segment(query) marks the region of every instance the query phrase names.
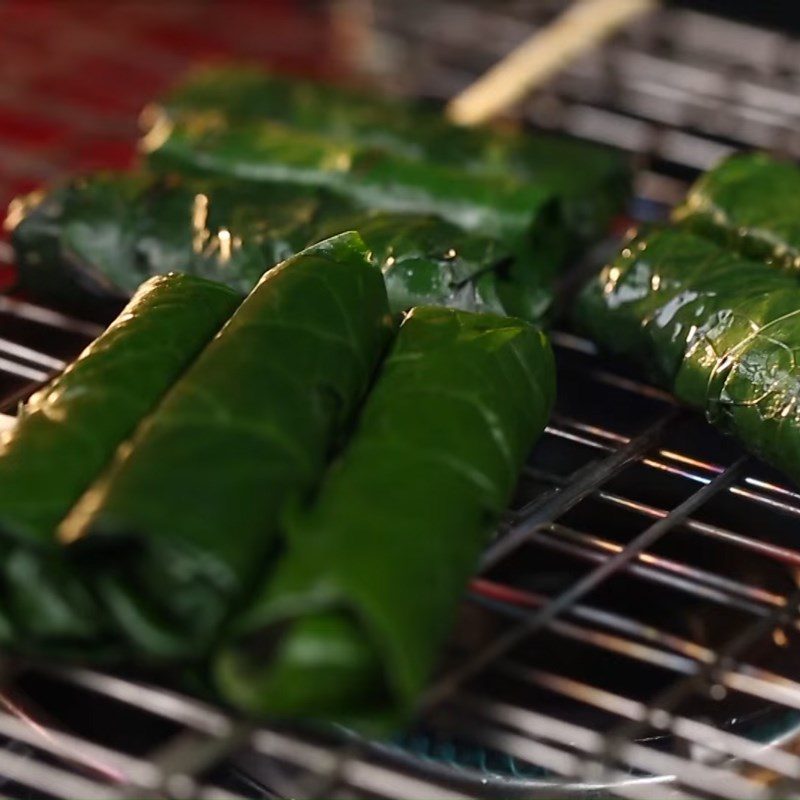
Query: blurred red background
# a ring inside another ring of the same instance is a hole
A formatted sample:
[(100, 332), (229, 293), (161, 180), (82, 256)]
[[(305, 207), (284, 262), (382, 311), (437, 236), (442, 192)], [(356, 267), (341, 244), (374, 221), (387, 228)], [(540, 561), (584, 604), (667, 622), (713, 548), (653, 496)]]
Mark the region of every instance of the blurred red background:
[(276, 69), (307, 74), (331, 73), (337, 70), (336, 51), (331, 35), (333, 15), (328, 4), (293, 0), (146, 0), (132, 1), (8, 0), (0, 3), (0, 199), (4, 204), (14, 195), (68, 171), (126, 167), (134, 160), (138, 113), (143, 106), (191, 65), (232, 58), (263, 63)]
[[(281, 71), (330, 77), (341, 71), (342, 33), (341, 6), (305, 0), (41, 0), (0, 0), (0, 214), (12, 197), (65, 174), (96, 169), (130, 167), (136, 159), (137, 119), (141, 108), (192, 65), (232, 59), (259, 63)], [(0, 266), (0, 288), (7, 287), (14, 277), (8, 263)]]

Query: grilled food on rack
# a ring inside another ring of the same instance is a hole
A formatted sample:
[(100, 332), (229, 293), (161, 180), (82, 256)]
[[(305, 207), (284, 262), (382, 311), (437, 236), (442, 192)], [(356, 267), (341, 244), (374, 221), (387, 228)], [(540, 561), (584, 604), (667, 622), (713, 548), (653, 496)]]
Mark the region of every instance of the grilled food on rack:
[(73, 309), (127, 297), (145, 277), (175, 269), (219, 280), (247, 292), (266, 268), (320, 239), (347, 230), (358, 230), (385, 272), (393, 311), (424, 303), (510, 314), (538, 322), (550, 305), (552, 279), (567, 257), (603, 233), (626, 199), (630, 181), (627, 159), (614, 151), (540, 135), (460, 128), (444, 121), (440, 114), (410, 104), (343, 89), (278, 78), (258, 71), (226, 68), (199, 72), (146, 114), (151, 127), (142, 141), (152, 167), (165, 175), (95, 176), (14, 201), (7, 222), (19, 262), (21, 287), (32, 296)]
[(250, 290), (269, 266), (279, 263), (307, 244), (306, 228), (313, 219), (348, 208), (346, 201), (322, 190), (294, 185), (273, 185), (267, 188), (234, 182), (187, 181), (177, 177), (161, 178), (141, 173), (101, 173), (72, 179), (46, 191), (38, 190), (11, 203), (8, 224), (20, 271), (21, 289), (38, 298), (64, 303), (109, 298), (117, 301), (130, 295), (148, 277), (173, 271), (186, 272), (221, 281), (244, 293)]
[(800, 271), (800, 169), (795, 164), (776, 160), (763, 152), (733, 155), (699, 178), (689, 192), (685, 202), (675, 213), (675, 218), (700, 233), (740, 251), (746, 256), (764, 260), (777, 267), (795, 272)]
[(68, 369), (33, 395), (21, 409), (18, 422), (4, 434), (0, 451), (0, 532), (19, 540), (46, 541), (64, 514), (112, 457), (116, 448), (160, 399), (226, 321), (242, 300), (238, 294), (222, 285), (191, 276), (175, 274), (153, 278), (144, 284), (117, 318), (100, 337), (91, 344)]
[(630, 188), (630, 161), (623, 153), (591, 144), (538, 133), (460, 127), (447, 122), (438, 109), (381, 97), (375, 94), (296, 79), (290, 79), (239, 66), (198, 70), (168, 94), (160, 105), (147, 109), (153, 139), (163, 138), (173, 124), (182, 119), (207, 117), (233, 124), (250, 121), (270, 121), (411, 158), (485, 174), (509, 175), (546, 186), (560, 197), (566, 222), (572, 234), (586, 242), (603, 235), (614, 215), (622, 208)]
[(233, 627), (235, 634), (218, 658), (216, 674), (222, 691), (233, 703), (251, 712), (343, 719), (409, 711), (430, 674), (450, 626), (460, 595), (496, 520), (507, 503), (527, 452), (544, 427), (554, 398), (554, 366), (548, 342), (541, 332), (518, 320), (438, 308), (417, 308), (407, 317), (370, 393), (353, 436), (337, 463), (331, 467), (314, 506), (291, 516), (286, 526), (287, 546), (276, 571)]
[(539, 256), (527, 247), (511, 248), (494, 239), (465, 232), (435, 216), (386, 212), (362, 212), (322, 220), (314, 227), (313, 240), (321, 239), (345, 229), (356, 229), (364, 239), (383, 274), (392, 311), (399, 312), (421, 305), (432, 304), (472, 311), (484, 311), (515, 316), (531, 322), (541, 322), (548, 314), (553, 298), (551, 269), (540, 261)]
[(763, 262), (748, 260), (700, 235), (678, 228), (642, 232), (627, 242), (621, 254), (585, 288), (575, 310), (579, 326), (610, 352), (634, 359), (686, 403), (703, 410), (710, 421), (723, 430), (736, 436), (752, 451), (800, 482), (800, 372), (796, 366), (800, 349), (800, 290), (794, 277), (766, 267)]
[(437, 304), (516, 315), (535, 322), (549, 306), (551, 295), (546, 271), (536, 266), (534, 253), (517, 252), (493, 239), (469, 233), (432, 215), (365, 212), (326, 190), (294, 184), (270, 184), (165, 178), (140, 174), (102, 174), (76, 180), (17, 202), (12, 210), (14, 225), (12, 236), (20, 269), (21, 287), (32, 296), (66, 305), (100, 299), (113, 301), (128, 296), (146, 277), (177, 270), (215, 279), (244, 292), (249, 291), (269, 265), (276, 264), (314, 242), (345, 231), (358, 230), (385, 275), (391, 310), (402, 311), (421, 304)]
[[(550, 304), (550, 283), (566, 258), (604, 230), (628, 191), (626, 160), (598, 148), (508, 133), (461, 130), (414, 106), (247, 73), (222, 71), (181, 87), (151, 117), (144, 145), (154, 172), (131, 176), (96, 175), (14, 203), (9, 220), (26, 290), (37, 296), (69, 304), (127, 298), (144, 277), (174, 270), (187, 273), (145, 285), (189, 287), (196, 295), (169, 324), (153, 309), (145, 341), (121, 335), (141, 317), (138, 306), (118, 323), (120, 358), (103, 361), (103, 340), (115, 342), (114, 327), (95, 345), (98, 370), (76, 364), (42, 400), (41, 423), (22, 419), (15, 437), (32, 430), (20, 452), (33, 475), (47, 443), (59, 456), (17, 498), (20, 511), (35, 508), (33, 534), (9, 526), (0, 611), (0, 640), (19, 645), (18, 620), (35, 619), (26, 649), (42, 653), (54, 640), (99, 658), (105, 641), (136, 664), (197, 662), (211, 654), (233, 612), (247, 608), (215, 662), (219, 685), (229, 699), (249, 710), (353, 719), (408, 712), (429, 675), (470, 571), (513, 487), (525, 454), (545, 424), (554, 395), (552, 354), (543, 335), (520, 318), (538, 320)], [(344, 442), (392, 333), (391, 314), (422, 303), (459, 307), (417, 309), (407, 318), (349, 444)], [(96, 390), (70, 392), (70, 375), (96, 381)], [(78, 470), (63, 469), (63, 453), (73, 459), (93, 447)], [(345, 452), (323, 481), (327, 462), (338, 448)], [(202, 295), (208, 277), (220, 280), (207, 302)], [(323, 480), (316, 503), (306, 505)]]
[(233, 125), (220, 124), (216, 119), (200, 118), (175, 123), (168, 138), (151, 145), (148, 155), (150, 166), (161, 171), (220, 176), (258, 182), (290, 182), (329, 188), (370, 209), (435, 214), (465, 229), (500, 238), (528, 243), (546, 264), (559, 263), (574, 244), (563, 223), (558, 199), (547, 185), (521, 181), (509, 175), (484, 175), (432, 162), (419, 161), (350, 142), (343, 142), (269, 122), (244, 122)]
[(65, 371), (33, 395), (21, 408), (16, 424), (2, 436), (0, 448), (0, 544), (4, 626), (19, 645), (29, 639), (58, 639), (62, 642), (92, 634), (95, 621), (87, 593), (53, 559), (55, 527), (112, 458), (118, 445), (124, 441), (218, 330), (240, 302), (240, 296), (224, 286), (186, 275), (169, 275), (151, 279), (141, 287), (114, 323)]
[(201, 655), (232, 606), (263, 571), (276, 546), (283, 512), (313, 487), (367, 389), (390, 332), (391, 323), (381, 273), (368, 259), (359, 236), (349, 232), (314, 246), (267, 273), (222, 330), (139, 429), (100, 481), (85, 495), (59, 530), (93, 587), (139, 654), (156, 659)]

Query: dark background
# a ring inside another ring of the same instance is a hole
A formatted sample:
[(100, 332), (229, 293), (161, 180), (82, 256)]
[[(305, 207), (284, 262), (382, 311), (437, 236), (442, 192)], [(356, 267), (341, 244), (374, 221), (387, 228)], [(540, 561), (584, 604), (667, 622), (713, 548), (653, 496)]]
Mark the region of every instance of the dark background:
[(754, 23), (787, 32), (800, 32), (800, 2), (796, 0), (688, 0), (673, 3), (674, 5), (703, 11)]

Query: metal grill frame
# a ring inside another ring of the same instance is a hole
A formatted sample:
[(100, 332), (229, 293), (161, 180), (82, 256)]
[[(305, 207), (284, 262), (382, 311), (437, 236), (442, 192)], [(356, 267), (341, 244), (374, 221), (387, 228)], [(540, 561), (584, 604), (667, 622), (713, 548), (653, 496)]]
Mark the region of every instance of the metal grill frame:
[[(700, 512), (726, 493), (785, 518), (791, 528), (800, 532), (800, 494), (782, 483), (763, 479), (752, 459), (740, 454), (718, 464), (670, 448), (672, 434), (690, 415), (665, 394), (596, 357), (592, 344), (566, 331), (552, 336), (559, 360), (580, 359), (583, 387), (609, 386), (638, 402), (657, 403), (661, 411), (634, 435), (557, 411), (544, 438), (583, 449), (587, 458), (571, 475), (546, 470), (533, 458), (523, 476), (546, 488), (509, 514), (482, 560), (466, 601), (479, 603), (507, 625), (492, 640), (442, 671), (422, 700), (421, 716), (435, 726), (548, 771), (548, 777), (509, 779), (413, 758), (396, 747), (361, 740), (343, 731), (310, 731), (284, 726), (258, 726), (190, 697), (89, 669), (2, 660), (0, 734), (7, 742), (0, 752), (0, 792), (22, 797), (21, 787), (45, 797), (123, 798), (128, 796), (230, 798), (252, 796), (262, 785), (225, 786), (209, 771), (245, 751), (269, 770), (269, 791), (285, 797), (359, 796), (449, 798), (480, 796), (573, 796), (602, 792), (628, 798), (671, 797), (775, 798), (800, 795), (800, 721), (768, 745), (696, 718), (686, 708), (687, 699), (706, 695), (722, 703), (732, 694), (754, 697), (768, 706), (800, 713), (800, 681), (771, 671), (750, 657), (753, 645), (777, 630), (799, 630), (800, 589), (782, 594), (655, 554), (653, 549), (680, 530), (798, 570), (800, 549), (706, 521)], [(627, 147), (647, 156), (637, 177), (638, 196), (647, 203), (669, 204), (684, 185), (656, 162), (665, 160), (685, 171), (706, 166), (731, 147), (699, 132), (687, 132), (684, 116), (644, 120), (632, 97), (628, 111), (602, 106), (610, 85), (598, 86), (584, 63), (570, 70), (547, 96), (533, 101), (526, 114), (537, 123)], [(77, 691), (168, 721), (175, 730), (149, 753), (135, 754), (46, 725), (28, 709), (18, 687), (27, 675), (45, 676), (67, 693)], [(623, 574), (750, 616), (749, 624), (723, 644), (712, 648), (642, 623), (635, 617), (593, 604), (595, 591)], [(514, 651), (545, 634), (581, 644), (589, 659), (595, 650), (646, 666), (655, 665), (674, 676), (666, 689), (642, 701), (519, 661)], [(720, 79), (720, 70), (647, 55), (642, 48), (655, 36), (645, 25), (594, 58), (615, 87), (661, 70), (673, 79), (699, 82), (708, 96), (749, 97), (770, 77), (756, 71), (741, 82)], [(549, 596), (492, 577), (493, 570), (531, 546), (566, 554), (590, 565), (580, 579)], [(539, 708), (505, 702), (475, 683), (487, 670), (610, 715), (614, 724), (600, 730)], [(20, 339), (1, 337), (0, 376), (11, 376), (5, 411), (65, 364), (62, 359)], [(100, 327), (8, 297), (0, 299), (0, 331), (20, 321), (50, 330), (53, 341), (68, 334), (88, 342)], [(641, 516), (642, 529), (625, 543), (565, 524), (564, 516), (589, 500)], [(672, 477), (688, 487), (681, 502), (664, 508), (617, 492), (612, 483), (633, 467)], [(792, 94), (773, 89), (765, 98), (777, 106), (791, 98), (788, 116), (753, 143), (795, 152), (784, 131), (800, 103)], [(800, 45), (776, 34), (741, 28), (736, 35), (772, 43), (779, 62)], [(491, 19), (513, 39), (530, 21), (514, 3)], [(449, 93), (465, 74), (449, 68), (437, 71), (425, 94)], [(717, 24), (712, 18), (672, 11), (667, 20), (674, 29)], [(655, 730), (686, 746), (665, 749), (643, 735)], [(386, 24), (384, 34), (394, 40), (414, 33)], [(439, 13), (452, 15), (468, 3), (441, 3)], [(23, 160), (16, 167), (41, 175), (49, 170)], [(2, 244), (0, 260), (10, 261), (11, 252)]]
[[(800, 593), (764, 601), (758, 586), (714, 585), (698, 570), (682, 578), (689, 591), (705, 592), (711, 602), (743, 603), (753, 615), (753, 624), (715, 652), (584, 603), (587, 593), (620, 571), (637, 569), (654, 582), (674, 578), (668, 563), (640, 564), (649, 547), (682, 524), (711, 537), (735, 537), (739, 545), (786, 561), (786, 549), (694, 520), (691, 514), (722, 492), (734, 492), (795, 518), (800, 514), (800, 498), (789, 489), (748, 478), (748, 457), (740, 456), (727, 466), (704, 464), (687, 471), (684, 455), (660, 448), (684, 413), (657, 391), (604, 370), (598, 361), (594, 379), (642, 396), (654, 395), (664, 400), (664, 413), (633, 439), (555, 415), (545, 435), (579, 443), (598, 454), (573, 480), (550, 474), (553, 488), (507, 518), (502, 534), (486, 552), (471, 592), (477, 597), (509, 596), (517, 602), (493, 603), (514, 625), (432, 684), (422, 706), (432, 718), (454, 713), (471, 739), (547, 769), (566, 780), (565, 792), (600, 784), (622, 797), (676, 796), (786, 797), (787, 785), (800, 788), (800, 757), (723, 731), (674, 711), (686, 697), (699, 690), (723, 697), (725, 692), (747, 692), (768, 702), (800, 710), (800, 683), (768, 672), (742, 657), (753, 640), (781, 626), (800, 625), (795, 613)], [(355, 795), (449, 797), (469, 796), (481, 778), (426, 765), (349, 737), (341, 737), (338, 746), (287, 728), (256, 727), (191, 698), (86, 669), (7, 662), (5, 680), (13, 686), (22, 670), (42, 672), (68, 686), (75, 686), (172, 721), (180, 730), (145, 759), (70, 735), (43, 731), (10, 699), (0, 717), (0, 734), (29, 748), (23, 756), (0, 750), (0, 774), (54, 797), (129, 797), (131, 789), (168, 796), (233, 797), (230, 791), (196, 782), (206, 770), (245, 748), (303, 771), (286, 786), (270, 787), (283, 796), (331, 796), (344, 788)], [(509, 651), (545, 628), (561, 636), (675, 671), (675, 681), (668, 691), (644, 704), (508, 659)], [(511, 585), (499, 585), (481, 575), (531, 541), (548, 546), (577, 546), (598, 562), (582, 579), (554, 597), (537, 597)], [(466, 688), (470, 678), (487, 667), (614, 713), (620, 721), (607, 735), (531, 708), (512, 706)], [(590, 496), (636, 508), (651, 522), (633, 539), (610, 554), (595, 550), (582, 534), (556, 522), (564, 513)], [(696, 486), (682, 503), (669, 510), (650, 507), (603, 489), (612, 478), (634, 463), (656, 471), (671, 470)], [(654, 749), (636, 741), (643, 731), (654, 727), (688, 742), (715, 750), (738, 768), (714, 760), (709, 764)], [(20, 301), (5, 299), (2, 312), (88, 332), (93, 328)], [(58, 368), (43, 355), (2, 338), (0, 351), (20, 367), (18, 375), (28, 381), (30, 363)], [(772, 794), (761, 782), (740, 776), (738, 765), (755, 767), (783, 779)], [(590, 352), (592, 345), (569, 334), (553, 334), (557, 351)], [(553, 781), (521, 781), (517, 788), (531, 795), (553, 793)], [(43, 764), (31, 751), (60, 757), (60, 764)], [(526, 469), (540, 481), (545, 477), (534, 462)], [(107, 780), (112, 773), (127, 776), (121, 786)], [(787, 554), (800, 564), (800, 550)], [(497, 792), (507, 784), (496, 780)]]

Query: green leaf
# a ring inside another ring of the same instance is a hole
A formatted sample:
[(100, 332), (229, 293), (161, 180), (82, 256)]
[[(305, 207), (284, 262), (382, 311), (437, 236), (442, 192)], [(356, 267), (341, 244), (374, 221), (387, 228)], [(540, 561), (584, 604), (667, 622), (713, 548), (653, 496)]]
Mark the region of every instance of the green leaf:
[(249, 291), (267, 268), (309, 245), (344, 231), (358, 230), (385, 275), (391, 310), (398, 313), (419, 304), (440, 304), (471, 310), (488, 310), (538, 321), (550, 307), (549, 267), (527, 248), (516, 251), (498, 240), (470, 233), (432, 215), (364, 211), (332, 192), (296, 184), (257, 184), (224, 180), (196, 180), (138, 174), (102, 174), (69, 182), (27, 201), (18, 201), (13, 239), (24, 290), (31, 296), (63, 306), (83, 301), (124, 297), (150, 275), (179, 271), (219, 280), (240, 291)]
[(118, 446), (130, 435), (233, 312), (242, 298), (221, 285), (183, 275), (170, 275), (152, 279), (141, 287), (117, 319), (61, 374), (29, 398), (13, 428), (4, 434), (0, 448), (0, 548), (3, 554), (0, 571), (6, 615), (11, 617), (18, 648), (30, 639), (61, 640), (62, 647), (77, 638), (83, 640), (95, 632), (100, 616), (85, 588), (59, 564), (54, 537), (56, 526), (109, 462)]
[(407, 318), (366, 402), (356, 430), (338, 462), (330, 468), (314, 505), (291, 516), (287, 525), (287, 549), (273, 577), (268, 578), (232, 629), (236, 632), (218, 655), (216, 672), (221, 691), (233, 703), (250, 712), (343, 720), (409, 712), (429, 676), (451, 624), (460, 596), (497, 519), (507, 503), (528, 450), (546, 425), (554, 395), (554, 361), (545, 336), (525, 323), (508, 318), (428, 307), (415, 309)]
[(345, 199), (303, 186), (274, 184), (268, 187), (227, 181), (188, 181), (172, 176), (162, 177), (139, 173), (102, 173), (78, 178), (14, 201), (12, 242), (20, 269), (21, 288), (33, 296), (62, 304), (90, 300), (127, 297), (148, 277), (171, 272), (184, 272), (222, 282), (244, 293), (251, 290), (266, 270), (303, 248), (309, 242), (308, 225), (323, 215), (354, 210)]
[(18, 423), (4, 436), (0, 453), (0, 531), (23, 542), (48, 542), (64, 514), (113, 456), (118, 445), (125, 440), (236, 309), (242, 297), (225, 287), (183, 274), (155, 277), (143, 285), (117, 319), (63, 373), (32, 395), (24, 406)]
[(793, 272), (800, 272), (800, 169), (793, 163), (776, 160), (764, 153), (750, 153), (731, 156), (700, 177), (690, 190), (683, 205), (676, 210), (674, 218), (702, 234), (753, 258), (760, 259), (778, 268)]
[(487, 175), (510, 175), (545, 186), (560, 196), (570, 231), (585, 242), (604, 234), (612, 217), (621, 210), (630, 190), (630, 164), (627, 155), (601, 146), (531, 131), (459, 127), (446, 121), (441, 110), (372, 93), (270, 74), (262, 71), (234, 66), (201, 69), (190, 75), (163, 99), (161, 106), (148, 109), (152, 123), (164, 130), (179, 119), (204, 114), (236, 124), (258, 121), (270, 121), (401, 156)]
[(676, 228), (642, 232), (628, 241), (621, 255), (584, 289), (576, 308), (577, 324), (608, 351), (632, 358), (683, 401), (704, 411), (711, 422), (739, 439), (750, 450), (784, 471), (796, 481), (800, 480), (800, 411), (796, 408), (800, 387), (797, 359), (800, 348), (800, 288), (792, 276), (747, 259), (687, 230)]
[(243, 122), (234, 126), (201, 117), (178, 121), (172, 126), (170, 136), (147, 153), (150, 165), (158, 170), (224, 176), (259, 182), (288, 182), (327, 187), (370, 209), (436, 214), (462, 228), (497, 237), (529, 241), (560, 264), (570, 243), (563, 225), (559, 225), (561, 214), (558, 198), (549, 187), (521, 181), (507, 175), (481, 175), (445, 165), (411, 159), (353, 143), (342, 142), (269, 122)]
[(89, 581), (102, 598), (119, 626), (143, 657), (172, 659), (202, 654), (232, 607), (267, 565), (279, 542), (280, 518), (286, 506), (311, 491), (365, 392), (389, 335), (390, 323), (384, 286), (379, 271), (367, 260), (363, 243), (355, 233), (343, 234), (308, 249), (267, 273), (219, 334), (145, 422), (105, 476), (84, 497), (60, 529)]

